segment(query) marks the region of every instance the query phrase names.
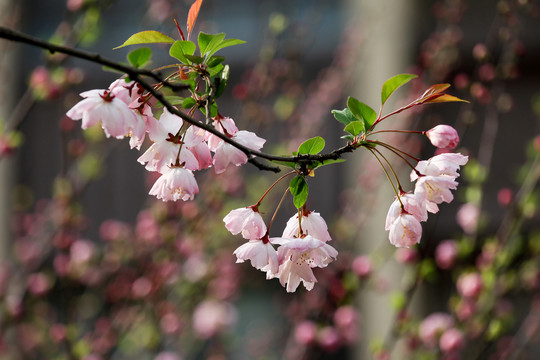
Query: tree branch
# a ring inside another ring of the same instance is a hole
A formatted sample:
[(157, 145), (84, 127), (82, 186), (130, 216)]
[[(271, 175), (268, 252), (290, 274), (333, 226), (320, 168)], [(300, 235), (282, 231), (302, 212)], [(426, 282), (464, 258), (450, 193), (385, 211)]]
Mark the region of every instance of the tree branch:
[[(307, 165), (331, 159), (337, 159), (347, 152), (351, 152), (358, 147), (350, 143), (329, 153), (313, 155), (281, 156), (272, 155), (251, 149), (233, 140), (210, 125), (201, 122), (176, 109), (165, 97), (148, 82), (143, 77), (149, 77), (164, 85), (174, 90), (179, 90), (186, 89), (186, 86), (168, 82), (162, 76), (160, 72), (154, 72), (150, 70), (134, 68), (105, 58), (98, 54), (84, 51), (64, 46), (53, 44), (17, 31), (0, 26), (0, 37), (12, 41), (24, 43), (50, 51), (52, 53), (58, 52), (95, 63), (100, 64), (125, 73), (129, 76), (130, 79), (138, 83), (147, 91), (159, 101), (172, 113), (178, 116), (187, 122), (209, 132), (243, 152), (248, 156), (253, 156), (262, 158), (271, 161), (290, 162), (301, 165)], [(279, 172), (281, 168), (263, 164), (250, 157), (250, 162), (260, 169)]]

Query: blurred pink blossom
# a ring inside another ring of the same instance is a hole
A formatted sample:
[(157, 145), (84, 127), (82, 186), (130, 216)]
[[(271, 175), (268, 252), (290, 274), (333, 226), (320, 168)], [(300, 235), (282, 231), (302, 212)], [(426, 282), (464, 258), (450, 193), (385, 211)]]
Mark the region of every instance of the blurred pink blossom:
[(208, 339), (225, 330), (236, 322), (237, 315), (236, 314), (236, 310), (233, 305), (227, 302), (212, 300), (205, 300), (196, 307), (193, 313), (193, 326), (197, 335), (204, 339)]
[(455, 263), (457, 259), (458, 255), (458, 243), (454, 240), (445, 240), (440, 243), (437, 247), (435, 251), (435, 259), (437, 264), (439, 268), (447, 270), (451, 268)]

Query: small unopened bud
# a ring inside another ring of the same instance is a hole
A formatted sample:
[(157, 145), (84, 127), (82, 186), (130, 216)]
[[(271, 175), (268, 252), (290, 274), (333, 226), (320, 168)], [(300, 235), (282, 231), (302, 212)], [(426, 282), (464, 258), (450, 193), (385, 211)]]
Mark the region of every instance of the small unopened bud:
[(459, 137), (456, 130), (452, 127), (448, 125), (438, 125), (433, 128), (427, 131), (426, 130), (426, 135), (434, 146), (438, 148), (447, 149), (454, 149), (459, 142)]

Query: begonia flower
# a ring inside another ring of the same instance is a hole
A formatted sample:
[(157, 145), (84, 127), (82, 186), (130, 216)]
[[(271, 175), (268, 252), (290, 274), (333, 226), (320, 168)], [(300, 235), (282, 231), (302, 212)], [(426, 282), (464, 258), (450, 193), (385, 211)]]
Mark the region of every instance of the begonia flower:
[(387, 214), (385, 228), (388, 231), (393, 223), (402, 212), (402, 204), (405, 211), (416, 218), (419, 222), (426, 221), (428, 217), (427, 212), (425, 205), (425, 202), (418, 198), (416, 194), (412, 193), (404, 193), (400, 195), (398, 200), (397, 196), (394, 201), (391, 205)]
[[(229, 165), (239, 166), (245, 164), (249, 157), (242, 151), (230, 144), (223, 141), (216, 147), (213, 160), (213, 164), (215, 168), (215, 172), (218, 174), (223, 173)], [(244, 146), (254, 150), (260, 150), (263, 146), (266, 140), (259, 137), (254, 133), (252, 132), (241, 130), (231, 137), (232, 140)]]
[(443, 153), (435, 156), (427, 160), (420, 161), (411, 173), (410, 177), (411, 181), (415, 181), (418, 177), (418, 174), (435, 176), (446, 175), (454, 179), (460, 175), (457, 170), (468, 162), (468, 156), (465, 156), (459, 153)]
[(266, 236), (267, 241), (261, 240), (250, 240), (236, 249), (233, 254), (237, 256), (237, 263), (241, 263), (247, 260), (250, 260), (252, 266), (260, 270), (269, 264), (269, 270), (274, 274), (278, 272), (279, 266), (277, 252)]
[[(449, 190), (456, 190), (458, 183), (450, 177), (445, 175), (441, 176), (421, 176), (416, 183), (414, 192), (421, 201), (427, 201), (436, 204), (444, 202), (450, 203), (453, 199), (453, 193)], [(426, 202), (426, 209), (431, 212), (434, 212), (432, 207), (430, 207)]]
[[(328, 227), (325, 221), (319, 213), (305, 210), (301, 218), (301, 223), (302, 233), (306, 235), (310, 235), (317, 239), (325, 242), (331, 240), (328, 230)], [(282, 237), (296, 237), (300, 236), (299, 231), (300, 226), (297, 213), (289, 219), (283, 232)]]
[(193, 174), (190, 170), (180, 167), (171, 167), (161, 175), (161, 176), (154, 184), (149, 193), (164, 201), (177, 201), (178, 199), (187, 200), (192, 200), (199, 191), (197, 183)]
[(453, 326), (454, 322), (452, 318), (449, 314), (440, 312), (436, 312), (428, 316), (420, 323), (418, 331), (419, 338), (427, 345), (432, 347), (436, 346), (437, 342), (440, 337), (445, 331)]
[(253, 207), (246, 207), (233, 210), (226, 215), (223, 220), (225, 223), (225, 227), (234, 235), (241, 233), (245, 239), (256, 240), (263, 238), (267, 231), (266, 225), (259, 212)]
[[(230, 137), (234, 135), (238, 132), (238, 128), (237, 128), (233, 119), (229, 117), (223, 117), (214, 120), (212, 124), (217, 131)], [(206, 140), (208, 143), (210, 149), (215, 152), (219, 144), (220, 144), (224, 141), (222, 139), (212, 133), (206, 132)]]
[(394, 221), (391, 225), (389, 229), (389, 239), (392, 244), (397, 247), (403, 247), (407, 248), (411, 246), (420, 242), (422, 232), (422, 228), (420, 223), (414, 216), (409, 214), (403, 211)]
[(438, 125), (433, 128), (429, 130), (425, 133), (428, 138), (433, 145), (438, 148), (445, 149), (454, 149), (459, 142), (459, 137), (456, 130), (452, 127), (448, 125)]
[(128, 106), (128, 105), (119, 98), (115, 96), (108, 90), (90, 90), (80, 94), (84, 99), (73, 106), (66, 114), (69, 117), (74, 120), (82, 120), (81, 129), (86, 129), (100, 122), (103, 129), (107, 137), (114, 137), (120, 139), (127, 135), (136, 127), (137, 123), (134, 113)]
[(137, 160), (139, 163), (146, 164), (145, 168), (150, 171), (158, 171), (163, 173), (171, 164), (175, 164), (178, 156), (179, 162), (185, 169), (192, 170), (199, 170), (199, 163), (193, 153), (189, 150), (188, 146), (183, 147), (180, 152), (180, 144), (172, 141), (171, 136), (176, 135), (182, 126), (183, 120), (179, 117), (170, 113), (165, 107), (163, 113), (158, 121), (154, 119), (149, 119), (149, 137), (154, 142)]
[[(336, 258), (338, 253), (336, 249), (326, 243), (311, 236), (312, 235), (308, 235), (302, 238), (270, 238), (272, 243), (281, 245), (278, 249), (278, 260), (280, 261), (279, 272), (275, 277), (278, 277), (282, 286), (286, 287), (286, 292), (295, 292), (301, 281), (307, 290), (313, 289), (315, 282), (317, 282), (312, 270), (313, 267), (325, 267)], [(267, 278), (270, 276), (267, 271)]]

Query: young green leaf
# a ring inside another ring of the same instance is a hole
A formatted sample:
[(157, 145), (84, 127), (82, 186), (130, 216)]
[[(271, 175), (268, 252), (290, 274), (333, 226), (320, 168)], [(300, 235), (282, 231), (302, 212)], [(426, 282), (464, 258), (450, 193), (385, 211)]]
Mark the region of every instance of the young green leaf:
[(202, 32), (200, 32), (198, 36), (198, 42), (201, 56), (204, 57), (206, 53), (219, 43), (224, 39), (226, 34), (225, 33), (213, 34), (209, 34)]
[(186, 59), (187, 59), (193, 63), (197, 64), (201, 64), (204, 60), (202, 57), (198, 56), (185, 54)]
[(143, 31), (132, 35), (121, 45), (114, 48), (115, 49), (121, 48), (130, 45), (140, 44), (159, 43), (174, 43), (174, 39), (173, 39), (168, 36), (157, 31), (150, 30), (148, 31)]
[(303, 176), (299, 175), (292, 179), (289, 186), (290, 191), (293, 196), (293, 202), (296, 208), (300, 208), (304, 205), (307, 199), (308, 195), (308, 186)]
[(381, 93), (381, 100), (383, 105), (392, 93), (398, 89), (398, 88), (407, 83), (411, 80), (417, 77), (417, 75), (411, 74), (400, 74), (395, 76), (394, 76), (386, 81), (383, 85)]
[(239, 45), (245, 43), (245, 41), (237, 39), (225, 39), (211, 49), (209, 45), (210, 50), (208, 50), (208, 52), (207, 56), (211, 56), (218, 51), (224, 48), (232, 46)]
[(376, 112), (372, 108), (356, 99), (350, 96), (347, 101), (347, 106), (355, 117), (359, 120), (364, 120), (367, 128), (369, 128), (375, 121), (377, 117)]
[(214, 67), (222, 63), (225, 59), (225, 57), (219, 56), (212, 56), (207, 62), (207, 66), (210, 67)]
[(358, 120), (352, 113), (349, 108), (345, 108), (344, 110), (332, 110), (332, 113), (336, 119), (337, 120), (342, 123), (342, 124), (347, 125), (352, 122)]
[(193, 55), (197, 46), (193, 42), (185, 40), (178, 40), (173, 43), (169, 50), (169, 54), (173, 57), (177, 59), (181, 62), (185, 64), (190, 64), (190, 61), (186, 57), (186, 55)]
[(320, 137), (315, 137), (310, 139), (309, 139), (304, 142), (300, 145), (298, 149), (298, 153), (299, 155), (306, 154), (314, 155), (319, 153), (320, 152), (324, 149), (325, 143), (324, 139)]
[(195, 105), (196, 103), (196, 102), (193, 98), (189, 97), (187, 99), (186, 97), (182, 103), (182, 107), (185, 109), (189, 109)]
[(344, 129), (344, 131), (349, 132), (352, 136), (356, 137), (360, 134), (365, 132), (365, 126), (364, 121), (360, 120), (349, 123)]
[(146, 47), (142, 47), (134, 50), (128, 53), (127, 58), (130, 64), (135, 67), (139, 68), (145, 65), (150, 59), (152, 55), (152, 53), (151, 49)]

